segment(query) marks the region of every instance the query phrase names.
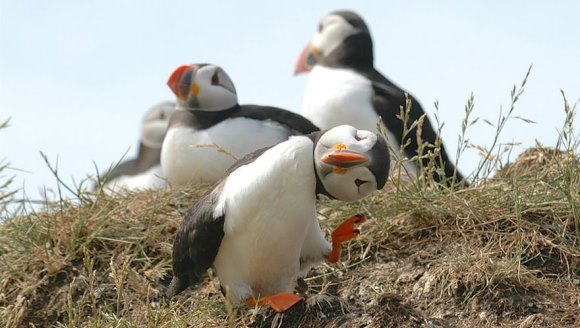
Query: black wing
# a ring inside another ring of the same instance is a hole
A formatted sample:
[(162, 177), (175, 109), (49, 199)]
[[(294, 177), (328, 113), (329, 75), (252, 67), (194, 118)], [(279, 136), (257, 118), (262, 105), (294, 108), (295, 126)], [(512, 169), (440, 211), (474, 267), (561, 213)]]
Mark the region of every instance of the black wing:
[[(245, 155), (240, 159), (238, 160), (227, 169), (224, 175), (224, 179), (223, 180), (231, 173), (240, 167), (250, 163), (254, 161), (266, 151), (272, 148), (277, 145), (272, 145), (270, 146), (264, 147), (256, 150)], [(219, 184), (220, 182), (216, 183)]]
[(202, 276), (213, 263), (217, 255), (224, 233), (223, 227), (225, 219), (224, 215), (214, 217), (213, 212), (214, 206), (217, 199), (216, 193), (224, 183), (218, 183), (199, 199), (188, 211), (176, 235), (173, 247), (173, 278), (167, 292), (167, 296), (170, 298), (180, 293), (190, 285), (197, 283)]
[(133, 172), (135, 172), (137, 167), (137, 159), (130, 159), (132, 160), (125, 161), (113, 167), (105, 173), (98, 178), (104, 183), (111, 181), (121, 176), (126, 175), (133, 175)]
[(252, 162), (266, 151), (275, 146), (270, 146), (253, 151), (234, 163), (226, 172), (225, 177), (214, 185), (188, 210), (178, 231), (173, 244), (173, 278), (167, 290), (167, 297), (171, 298), (180, 293), (190, 285), (195, 284), (213, 263), (216, 257), (224, 235), (225, 214), (218, 217), (213, 216), (216, 201), (227, 177), (238, 168)]
[[(405, 109), (406, 101), (405, 91), (400, 88), (390, 81), (376, 70), (372, 69), (361, 73), (371, 80), (374, 92), (372, 99), (373, 106), (378, 115), (382, 117), (383, 125), (396, 136), (402, 136), (404, 131), (404, 122), (396, 116), (400, 114), (400, 105)], [(441, 140), (441, 147), (440, 156), (435, 162), (436, 168), (442, 168), (445, 175), (445, 178), (440, 175), (440, 170), (436, 170), (433, 174), (433, 179), (440, 184), (443, 180), (449, 186), (453, 181), (466, 183), (465, 178), (456, 169), (449, 157)], [(414, 127), (407, 131), (403, 144), (409, 143), (404, 150), (407, 157), (410, 158), (417, 155), (419, 147), (417, 140), (417, 131), (418, 127)], [(434, 146), (439, 137), (427, 116), (425, 116), (422, 128), (421, 139)], [(408, 93), (408, 96), (411, 101), (411, 107), (409, 113), (409, 120), (407, 124), (409, 127), (414, 122), (420, 119), (425, 113), (417, 99)], [(429, 164), (429, 158), (421, 159), (423, 168)], [(401, 139), (395, 141), (400, 144)]]
[(304, 135), (321, 130), (306, 118), (296, 113), (276, 107), (253, 105), (242, 105), (240, 111), (236, 113), (233, 117), (240, 116), (248, 117), (259, 120), (269, 120), (274, 121), (286, 126), (290, 129), (294, 131), (295, 134), (300, 134)]
[(215, 203), (227, 176), (238, 168), (252, 162), (272, 146), (260, 149), (248, 154), (233, 164), (226, 172), (225, 177), (209, 189), (188, 211), (176, 235), (173, 247), (173, 278), (166, 294), (170, 298), (180, 293), (190, 285), (194, 285), (213, 263), (217, 255), (224, 233), (223, 227), (225, 220), (225, 214), (218, 217), (213, 216)]
[(114, 167), (99, 177), (99, 179), (105, 183), (113, 180), (121, 176), (126, 175), (132, 176), (146, 171), (156, 165), (160, 163), (161, 148), (150, 148), (141, 143), (140, 144), (137, 158), (125, 161)]

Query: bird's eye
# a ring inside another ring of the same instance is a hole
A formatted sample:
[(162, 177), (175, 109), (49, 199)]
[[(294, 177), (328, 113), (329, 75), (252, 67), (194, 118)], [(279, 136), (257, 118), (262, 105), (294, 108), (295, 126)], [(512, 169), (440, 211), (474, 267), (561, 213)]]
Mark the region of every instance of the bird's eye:
[(359, 187), (365, 183), (369, 182), (368, 181), (362, 180), (357, 178), (356, 180), (355, 178), (355, 184), (358, 188)]
[(218, 72), (217, 70), (213, 75), (211, 80), (211, 84), (214, 85), (219, 85), (219, 81)]
[(359, 130), (355, 132), (354, 133), (354, 138), (358, 141), (364, 140), (367, 139), (368, 136), (363, 133), (362, 134), (360, 130)]

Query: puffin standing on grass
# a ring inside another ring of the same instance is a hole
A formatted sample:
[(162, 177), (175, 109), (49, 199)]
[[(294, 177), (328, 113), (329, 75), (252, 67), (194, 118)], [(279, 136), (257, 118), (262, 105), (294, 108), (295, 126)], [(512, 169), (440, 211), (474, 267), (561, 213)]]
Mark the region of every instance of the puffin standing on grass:
[(280, 144), (250, 154), (230, 168), (225, 177), (206, 192), (188, 211), (177, 233), (173, 248), (173, 278), (166, 295), (172, 297), (198, 281), (208, 268), (213, 265), (224, 294), (233, 303), (244, 301), (250, 306), (268, 304), (278, 312), (284, 311), (301, 300), (293, 291), (298, 278), (305, 276), (311, 267), (322, 261), (338, 262), (340, 253), (340, 244), (355, 237), (359, 232), (355, 226), (365, 220), (364, 215), (356, 215), (347, 219), (332, 232), (332, 244), (326, 240), (319, 224), (316, 211), (316, 195), (321, 193), (342, 201), (352, 201), (360, 199), (383, 187), (388, 177), (389, 153), (384, 139), (371, 132), (345, 125), (304, 136), (295, 136)]
[[(406, 110), (407, 93), (389, 80), (374, 68), (373, 46), (369, 29), (361, 17), (352, 11), (336, 11), (326, 16), (320, 21), (317, 32), (301, 54), (295, 69), (295, 74), (311, 71), (304, 98), (304, 116), (322, 129), (344, 124), (349, 124), (361, 129), (377, 131), (377, 124), (382, 117), (381, 124), (392, 152), (393, 157), (397, 159), (401, 144), (405, 145), (404, 156), (410, 159), (418, 155), (419, 144), (417, 140), (418, 132), (422, 141), (435, 146), (439, 138), (420, 104), (412, 95), (408, 94), (411, 104), (407, 126), (409, 131), (404, 135), (404, 123), (399, 117), (401, 105)], [(433, 174), (433, 179), (437, 182), (448, 185), (467, 182), (457, 170), (447, 154), (443, 143), (439, 140), (441, 147), (434, 163), (437, 169)], [(414, 163), (404, 161), (405, 168), (415, 176), (420, 168)], [(425, 156), (420, 160), (422, 168), (429, 166), (429, 159)], [(422, 128), (412, 124), (423, 119)], [(425, 150), (434, 151), (433, 146), (429, 146)]]
[(155, 106), (148, 110), (143, 119), (139, 148), (137, 158), (126, 161), (113, 168), (99, 178), (99, 180), (104, 182), (102, 190), (109, 194), (111, 194), (125, 190), (132, 190), (155, 189), (164, 187), (166, 183), (162, 173), (160, 161), (161, 149), (170, 118), (175, 109), (175, 103), (171, 102), (164, 102)]
[(171, 187), (193, 183), (213, 183), (220, 179), (228, 168), (238, 159), (255, 150), (287, 140), (289, 136), (307, 134), (320, 129), (302, 116), (280, 108), (252, 105), (239, 105), (235, 88), (231, 79), (220, 66), (208, 64), (194, 64), (177, 68), (169, 78), (168, 85), (177, 98), (176, 110), (170, 121), (167, 136), (164, 140), (161, 157), (161, 165)]

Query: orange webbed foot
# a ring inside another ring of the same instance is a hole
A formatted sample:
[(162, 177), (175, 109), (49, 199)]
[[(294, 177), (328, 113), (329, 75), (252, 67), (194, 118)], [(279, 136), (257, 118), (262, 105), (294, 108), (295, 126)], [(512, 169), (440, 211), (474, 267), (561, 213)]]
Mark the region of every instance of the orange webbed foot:
[(335, 228), (331, 234), (333, 244), (334, 243), (342, 243), (350, 240), (356, 237), (360, 232), (360, 230), (356, 228), (356, 225), (366, 222), (366, 218), (364, 214), (358, 214), (350, 217), (345, 220), (336, 228)]
[(331, 234), (332, 242), (332, 248), (331, 252), (327, 255), (327, 260), (332, 263), (336, 263), (340, 259), (341, 244), (354, 238), (360, 234), (360, 230), (355, 226), (365, 222), (366, 218), (364, 214), (358, 214), (348, 218), (344, 221), (336, 228), (335, 228)]
[(246, 300), (246, 304), (251, 307), (269, 305), (274, 311), (279, 312), (283, 312), (289, 309), (296, 304), (304, 299), (304, 298), (300, 296), (293, 293), (285, 292), (261, 298), (257, 300), (251, 297)]

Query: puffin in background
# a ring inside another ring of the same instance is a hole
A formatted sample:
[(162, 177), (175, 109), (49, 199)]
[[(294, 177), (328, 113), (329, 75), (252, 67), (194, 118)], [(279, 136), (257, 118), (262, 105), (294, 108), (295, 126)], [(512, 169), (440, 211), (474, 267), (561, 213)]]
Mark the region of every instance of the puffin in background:
[[(401, 142), (404, 138), (403, 145), (408, 144), (404, 149), (404, 156), (410, 159), (418, 154), (419, 145), (417, 139), (418, 130), (422, 141), (435, 146), (439, 138), (420, 104), (412, 95), (408, 94), (412, 104), (409, 112), (408, 133), (404, 136), (404, 122), (396, 116), (400, 114), (400, 107), (406, 108), (406, 92), (386, 78), (374, 68), (373, 45), (368, 27), (359, 15), (351, 11), (335, 11), (322, 19), (319, 24), (318, 31), (300, 55), (295, 70), (295, 74), (311, 71), (304, 97), (303, 115), (322, 129), (344, 124), (349, 124), (361, 129), (377, 131), (377, 124), (380, 117), (393, 158), (398, 158)], [(437, 169), (433, 174), (433, 178), (436, 182), (448, 185), (467, 182), (451, 161), (441, 140), (440, 152), (434, 163)], [(415, 163), (407, 160), (403, 163), (407, 171), (416, 176), (419, 169)], [(421, 167), (427, 167), (430, 159), (424, 156), (421, 160)], [(424, 118), (422, 128), (411, 124)], [(433, 147), (427, 147), (426, 150), (433, 151)]]
[(239, 105), (235, 87), (231, 79), (220, 66), (209, 64), (194, 64), (187, 66), (181, 66), (172, 73), (168, 81), (168, 85), (175, 95), (177, 100), (176, 110), (170, 121), (168, 131), (162, 147), (161, 162), (163, 170), (171, 187), (200, 182), (213, 183), (221, 179), (228, 168), (238, 159), (255, 150), (287, 140), (289, 136), (309, 134), (320, 129), (302, 116), (279, 108), (254, 105)]
[[(106, 173), (99, 177), (99, 181), (104, 182), (101, 189), (108, 194), (113, 194), (121, 191), (134, 190), (155, 189), (164, 187), (166, 183), (161, 168), (160, 161), (161, 149), (170, 118), (175, 109), (175, 103), (171, 102), (163, 102), (149, 109), (144, 116), (142, 124), (139, 148), (137, 158), (126, 161), (114, 167)], [(99, 188), (96, 185), (94, 189)]]
[(268, 304), (278, 312), (284, 311), (303, 298), (292, 293), (298, 278), (305, 276), (312, 267), (325, 259), (333, 263), (339, 260), (340, 244), (355, 237), (359, 232), (355, 226), (365, 220), (364, 215), (356, 215), (345, 220), (332, 232), (332, 244), (327, 241), (319, 225), (316, 209), (316, 195), (320, 193), (342, 201), (352, 201), (360, 199), (383, 187), (388, 177), (389, 163), (388, 147), (384, 139), (372, 132), (345, 125), (304, 136), (295, 136), (284, 142), (249, 154), (230, 168), (224, 178), (214, 185), (190, 208), (177, 232), (173, 248), (173, 278), (166, 295), (170, 298), (197, 282), (212, 264), (225, 296), (233, 303), (244, 301), (250, 306)]

